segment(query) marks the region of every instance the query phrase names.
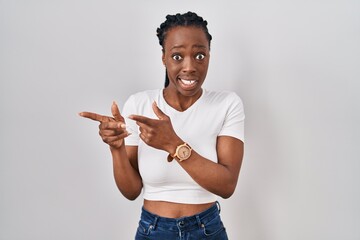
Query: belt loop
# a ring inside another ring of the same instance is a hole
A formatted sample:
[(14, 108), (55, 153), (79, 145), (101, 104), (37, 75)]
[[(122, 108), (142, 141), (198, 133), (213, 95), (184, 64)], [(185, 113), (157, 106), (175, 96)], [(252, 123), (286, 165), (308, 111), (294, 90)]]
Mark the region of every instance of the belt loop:
[(218, 210), (219, 214), (221, 211), (221, 207), (219, 202), (217, 200), (216, 203)]
[(155, 227), (156, 228), (159, 217), (157, 216), (155, 216), (153, 223), (153, 228), (155, 231)]
[(202, 223), (199, 215), (196, 215), (196, 219), (199, 227), (200, 229), (202, 227)]

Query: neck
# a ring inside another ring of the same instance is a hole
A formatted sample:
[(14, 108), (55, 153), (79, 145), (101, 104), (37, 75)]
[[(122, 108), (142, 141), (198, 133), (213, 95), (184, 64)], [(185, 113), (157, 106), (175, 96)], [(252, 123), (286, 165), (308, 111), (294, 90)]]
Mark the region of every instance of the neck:
[(164, 98), (168, 105), (169, 105), (175, 109), (180, 112), (185, 111), (195, 103), (201, 96), (203, 91), (202, 89), (192, 96), (185, 96), (177, 92), (172, 91), (170, 90), (170, 86), (169, 86), (163, 90), (163, 94)]

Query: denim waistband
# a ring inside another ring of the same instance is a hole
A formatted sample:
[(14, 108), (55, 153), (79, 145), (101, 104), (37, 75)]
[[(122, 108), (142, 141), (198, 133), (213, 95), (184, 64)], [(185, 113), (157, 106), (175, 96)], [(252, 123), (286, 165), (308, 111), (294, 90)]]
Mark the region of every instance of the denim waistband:
[(219, 202), (216, 201), (212, 206), (204, 211), (192, 216), (177, 218), (172, 218), (162, 217), (154, 214), (150, 212), (143, 208), (142, 207), (141, 219), (151, 224), (153, 228), (161, 228), (166, 229), (172, 231), (186, 230), (190, 230), (196, 228), (202, 227), (203, 223), (205, 225), (213, 219), (219, 216), (220, 210), (221, 210)]

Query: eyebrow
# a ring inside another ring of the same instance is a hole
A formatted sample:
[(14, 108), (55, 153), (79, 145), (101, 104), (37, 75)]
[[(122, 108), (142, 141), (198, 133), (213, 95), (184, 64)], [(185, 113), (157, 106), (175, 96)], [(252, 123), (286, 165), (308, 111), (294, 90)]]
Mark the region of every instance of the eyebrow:
[[(193, 48), (201, 48), (206, 49), (207, 47), (203, 45), (199, 44), (196, 44), (191, 47)], [(181, 48), (186, 48), (182, 45), (176, 45), (169, 50), (171, 50)]]

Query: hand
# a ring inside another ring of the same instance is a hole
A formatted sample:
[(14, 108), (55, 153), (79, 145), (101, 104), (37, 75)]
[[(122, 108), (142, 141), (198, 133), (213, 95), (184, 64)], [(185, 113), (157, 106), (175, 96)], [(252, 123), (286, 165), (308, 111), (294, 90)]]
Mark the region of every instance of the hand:
[(160, 110), (155, 102), (153, 102), (152, 107), (154, 112), (159, 119), (153, 119), (138, 115), (130, 115), (129, 118), (135, 121), (139, 128), (140, 133), (139, 135), (142, 140), (148, 145), (157, 149), (164, 150), (172, 154), (174, 153), (175, 149), (174, 145), (176, 146), (182, 143), (181, 139), (177, 136), (172, 126), (170, 118)]
[(83, 112), (79, 113), (80, 116), (96, 121), (100, 122), (99, 129), (99, 134), (104, 142), (108, 144), (111, 148), (120, 148), (124, 142), (124, 138), (130, 135), (126, 130), (125, 120), (121, 115), (117, 103), (113, 102), (111, 110), (113, 117), (105, 116), (90, 112)]

